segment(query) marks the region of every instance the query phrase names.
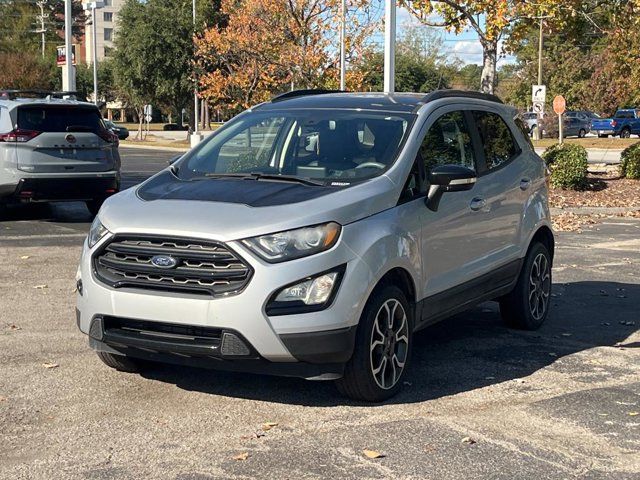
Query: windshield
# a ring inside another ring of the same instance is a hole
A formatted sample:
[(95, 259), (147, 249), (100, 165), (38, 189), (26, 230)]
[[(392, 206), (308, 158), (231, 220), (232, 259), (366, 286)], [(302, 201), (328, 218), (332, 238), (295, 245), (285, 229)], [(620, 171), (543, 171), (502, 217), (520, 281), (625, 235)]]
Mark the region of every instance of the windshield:
[(253, 112), (239, 116), (205, 142), (201, 147), (186, 155), (178, 165), (178, 176), (183, 179), (202, 177), (220, 177), (245, 174), (278, 175), (302, 178), (333, 185), (344, 185), (378, 176), (392, 165), (409, 130), (415, 116), (383, 112), (363, 112), (348, 110), (326, 111), (318, 110)]

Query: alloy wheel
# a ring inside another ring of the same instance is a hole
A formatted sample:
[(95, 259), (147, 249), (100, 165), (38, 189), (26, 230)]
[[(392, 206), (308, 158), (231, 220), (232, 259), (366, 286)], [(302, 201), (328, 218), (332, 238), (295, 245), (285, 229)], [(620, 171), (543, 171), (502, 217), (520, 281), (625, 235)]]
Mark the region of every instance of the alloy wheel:
[(370, 368), (377, 385), (381, 388), (387, 390), (395, 386), (402, 374), (407, 360), (409, 343), (409, 329), (407, 315), (403, 306), (398, 300), (391, 298), (384, 303), (377, 312), (372, 328), (370, 344)]
[(532, 265), (530, 274), (529, 295), (529, 304), (530, 312), (535, 320), (541, 320), (546, 313), (548, 306), (551, 283), (549, 262), (545, 254), (539, 253), (536, 257)]

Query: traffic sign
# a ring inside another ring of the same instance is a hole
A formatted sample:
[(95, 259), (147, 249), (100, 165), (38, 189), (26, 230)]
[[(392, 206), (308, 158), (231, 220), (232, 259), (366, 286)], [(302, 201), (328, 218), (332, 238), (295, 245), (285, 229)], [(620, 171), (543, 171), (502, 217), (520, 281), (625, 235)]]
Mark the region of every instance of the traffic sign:
[(533, 112), (540, 114), (543, 114), (544, 112), (544, 102), (534, 102), (533, 105)]
[(540, 102), (545, 103), (546, 99), (546, 86), (544, 85), (533, 85), (532, 88), (532, 101), (533, 103)]
[(144, 115), (147, 116), (152, 116), (152, 105), (150, 104), (146, 104), (144, 107)]
[(559, 95), (554, 98), (553, 105), (554, 112), (559, 115), (562, 115), (566, 110), (566, 101), (564, 97), (560, 95)]

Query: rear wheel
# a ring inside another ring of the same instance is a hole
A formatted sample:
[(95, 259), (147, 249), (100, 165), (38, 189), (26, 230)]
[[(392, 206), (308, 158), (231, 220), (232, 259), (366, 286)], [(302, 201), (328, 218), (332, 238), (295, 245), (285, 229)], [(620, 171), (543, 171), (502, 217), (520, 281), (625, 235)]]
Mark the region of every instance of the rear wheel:
[(344, 395), (352, 399), (371, 402), (381, 402), (395, 395), (401, 388), (401, 381), (409, 361), (411, 351), (413, 322), (412, 311), (402, 290), (392, 285), (385, 285), (376, 289), (370, 298), (363, 312), (357, 332), (353, 356), (347, 364), (342, 378), (336, 381), (338, 390)]
[(630, 138), (631, 136), (631, 132), (629, 128), (625, 128), (621, 131), (620, 136), (620, 138)]
[(105, 199), (100, 198), (102, 199), (97, 199), (89, 200), (85, 202), (87, 208), (91, 214), (92, 216), (96, 216), (105, 200)]
[(552, 284), (551, 267), (551, 256), (546, 246), (541, 243), (535, 243), (530, 248), (521, 271), (519, 278), (513, 291), (499, 300), (501, 313), (504, 320), (510, 327), (529, 330), (534, 330), (540, 327), (545, 320), (548, 314)]
[(586, 134), (586, 130), (584, 129), (580, 129), (578, 133), (578, 137), (581, 138), (585, 138)]
[(119, 371), (131, 373), (137, 373), (145, 369), (147, 363), (142, 360), (136, 359), (122, 355), (117, 355), (105, 352), (99, 351), (98, 350), (97, 355), (103, 363), (110, 367)]

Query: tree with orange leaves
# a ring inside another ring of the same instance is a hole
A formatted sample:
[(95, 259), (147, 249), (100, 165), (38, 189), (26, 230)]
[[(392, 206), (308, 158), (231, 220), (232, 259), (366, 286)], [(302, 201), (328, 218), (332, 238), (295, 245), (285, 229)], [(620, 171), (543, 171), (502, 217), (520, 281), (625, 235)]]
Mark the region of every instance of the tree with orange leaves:
[[(230, 111), (236, 111), (266, 100), (275, 94), (294, 87), (303, 88), (335, 87), (338, 82), (338, 35), (340, 16), (340, 0), (222, 0), (221, 13), (226, 19), (226, 26), (206, 29), (196, 40), (197, 64), (203, 73), (199, 76), (201, 95)], [(363, 0), (348, 0), (350, 15), (347, 24), (347, 49), (351, 57), (355, 57), (362, 51), (364, 42), (378, 25), (373, 14), (367, 15), (370, 2)], [(348, 71), (347, 82), (351, 88), (359, 88), (363, 78), (357, 70)], [(358, 8), (358, 14), (353, 13)]]

